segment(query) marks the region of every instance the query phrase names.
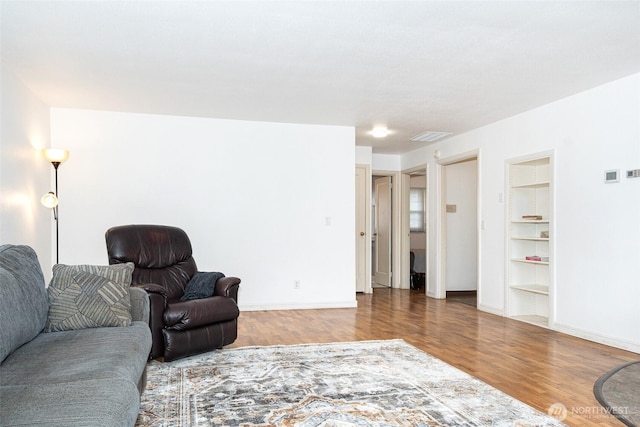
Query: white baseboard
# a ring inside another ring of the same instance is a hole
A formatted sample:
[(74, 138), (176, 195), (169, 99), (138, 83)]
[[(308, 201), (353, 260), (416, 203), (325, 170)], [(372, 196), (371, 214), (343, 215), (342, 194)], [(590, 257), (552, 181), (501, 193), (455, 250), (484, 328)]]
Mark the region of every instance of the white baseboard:
[(355, 308), (358, 306), (357, 299), (352, 301), (317, 303), (299, 303), (277, 304), (255, 305), (240, 305), (239, 307), (240, 311), (264, 311), (287, 310), (323, 309), (340, 308)]
[(477, 307), (478, 310), (492, 314), (500, 316), (504, 316), (504, 312), (502, 309), (494, 308), (496, 307), (491, 307), (486, 305), (478, 304)]
[(605, 336), (558, 323), (559, 322), (554, 322), (552, 329), (556, 331), (560, 332), (580, 338), (602, 344), (637, 353), (640, 353), (640, 344)]

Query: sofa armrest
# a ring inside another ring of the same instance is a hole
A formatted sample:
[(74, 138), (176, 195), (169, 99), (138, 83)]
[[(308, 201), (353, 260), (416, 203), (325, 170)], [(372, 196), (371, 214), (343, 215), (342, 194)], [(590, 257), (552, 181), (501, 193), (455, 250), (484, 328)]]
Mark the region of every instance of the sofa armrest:
[(149, 296), (145, 290), (137, 287), (130, 287), (130, 296), (131, 308), (130, 310), (132, 318), (132, 321), (142, 321), (148, 324), (149, 322), (149, 315), (150, 309)]
[(215, 285), (214, 296), (222, 296), (226, 297), (231, 298), (237, 303), (237, 296), (240, 282), (242, 281), (236, 277), (224, 277), (219, 279), (218, 279)]

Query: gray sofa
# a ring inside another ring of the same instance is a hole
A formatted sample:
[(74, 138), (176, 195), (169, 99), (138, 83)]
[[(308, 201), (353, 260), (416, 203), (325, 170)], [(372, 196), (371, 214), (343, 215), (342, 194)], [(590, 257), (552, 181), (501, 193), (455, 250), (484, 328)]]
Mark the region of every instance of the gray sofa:
[(130, 288), (131, 316), (130, 326), (110, 327), (96, 327), (58, 332), (43, 332), (49, 309), (49, 302), (42, 272), (35, 252), (29, 246), (1, 245), (0, 253), (0, 426), (134, 426), (139, 410), (140, 396), (145, 386), (145, 368), (151, 346), (151, 335), (148, 325), (149, 302), (145, 292), (135, 288)]

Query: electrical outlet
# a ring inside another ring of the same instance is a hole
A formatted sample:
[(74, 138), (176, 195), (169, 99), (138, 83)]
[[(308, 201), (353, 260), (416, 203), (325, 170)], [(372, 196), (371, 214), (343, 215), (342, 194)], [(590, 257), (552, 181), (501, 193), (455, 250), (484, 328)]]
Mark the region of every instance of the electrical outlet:
[(300, 281), (301, 280), (295, 280), (294, 283), (294, 289), (300, 289), (301, 284)]

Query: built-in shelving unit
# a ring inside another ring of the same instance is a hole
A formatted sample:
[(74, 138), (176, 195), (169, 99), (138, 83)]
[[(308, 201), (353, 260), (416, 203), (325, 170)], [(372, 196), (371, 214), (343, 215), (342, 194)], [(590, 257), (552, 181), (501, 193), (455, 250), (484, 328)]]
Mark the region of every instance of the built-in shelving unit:
[(552, 206), (553, 196), (553, 171), (552, 152), (535, 155), (511, 160), (507, 162), (507, 242), (508, 252), (506, 280), (506, 312), (509, 317), (548, 328), (553, 318), (551, 299), (553, 284), (552, 266), (553, 212)]

